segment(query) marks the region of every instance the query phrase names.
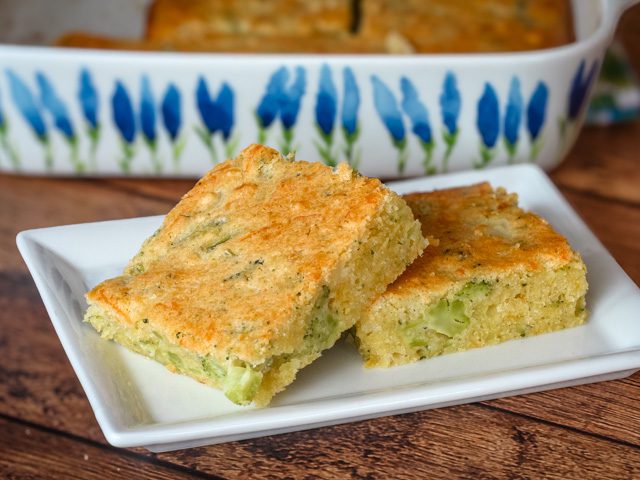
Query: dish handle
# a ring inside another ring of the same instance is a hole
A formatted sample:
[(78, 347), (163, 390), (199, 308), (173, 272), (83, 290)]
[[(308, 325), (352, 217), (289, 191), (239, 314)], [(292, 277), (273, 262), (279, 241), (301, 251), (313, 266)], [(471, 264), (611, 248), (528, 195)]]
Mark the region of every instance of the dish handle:
[(619, 20), (621, 16), (626, 10), (640, 2), (640, 0), (604, 0), (604, 9), (605, 17), (608, 23), (610, 33), (613, 34)]

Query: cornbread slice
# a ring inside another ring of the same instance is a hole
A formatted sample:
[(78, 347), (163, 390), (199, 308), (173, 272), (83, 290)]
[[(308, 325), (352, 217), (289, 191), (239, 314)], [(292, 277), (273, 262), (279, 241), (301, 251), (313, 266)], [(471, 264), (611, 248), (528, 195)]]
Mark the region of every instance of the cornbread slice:
[(571, 249), (567, 241), (538, 216), (517, 207), (517, 196), (483, 183), (479, 185), (403, 196), (421, 222), (423, 230), (434, 238), (421, 256), (377, 299), (356, 327), (357, 343), (368, 367), (388, 367), (442, 354), (460, 351), (583, 324), (585, 320), (586, 269), (579, 255)]
[(308, 36), (318, 34), (339, 36), (348, 33), (353, 22), (351, 0), (196, 0), (181, 1), (171, 0), (154, 0), (148, 9), (148, 17), (146, 39), (153, 41), (172, 42), (183, 36), (193, 38), (201, 36), (238, 34), (243, 35), (249, 34), (267, 37), (274, 35), (278, 36), (285, 32), (294, 37)]
[(359, 35), (374, 42), (386, 39), (390, 52), (395, 53), (394, 45), (405, 43), (405, 54), (408, 47), (419, 53), (453, 53), (521, 51), (548, 48), (566, 44), (574, 40), (572, 27), (571, 4), (568, 0), (485, 0), (481, 1), (451, 0), (426, 1), (422, 0), (361, 0), (361, 14)]
[(222, 35), (212, 34), (192, 35), (184, 34), (177, 38), (155, 41), (121, 39), (79, 32), (71, 32), (57, 39), (57, 45), (64, 47), (105, 49), (153, 51), (216, 52), (243, 53), (278, 53), (282, 52), (295, 53), (385, 53), (385, 42), (379, 42), (355, 36), (327, 35), (315, 35), (307, 37), (298, 37), (286, 34), (265, 36), (248, 34), (236, 34)]
[(344, 331), (352, 327), (370, 303), (420, 254), (426, 243), (407, 203), (376, 180), (362, 177), (343, 164), (334, 170), (323, 165), (284, 158), (273, 149), (253, 144), (234, 159), (220, 164), (207, 173), (167, 216), (159, 229), (143, 244), (138, 254), (129, 262), (123, 275), (103, 282), (86, 295), (90, 305), (85, 317), (106, 339), (112, 339), (130, 349), (154, 359), (173, 370), (220, 389), (235, 403), (267, 405), (273, 396), (294, 380), (297, 371), (320, 356), (322, 351), (332, 346)]

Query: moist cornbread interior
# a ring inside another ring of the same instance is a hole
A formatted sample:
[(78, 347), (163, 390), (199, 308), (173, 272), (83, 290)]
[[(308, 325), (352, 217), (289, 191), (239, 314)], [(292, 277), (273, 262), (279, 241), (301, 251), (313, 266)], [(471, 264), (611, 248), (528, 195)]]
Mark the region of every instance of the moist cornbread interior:
[(418, 223), (406, 203), (377, 180), (362, 177), (343, 164), (333, 170), (323, 165), (284, 158), (273, 149), (253, 144), (236, 157), (215, 167), (187, 193), (127, 266), (123, 275), (103, 282), (86, 295), (90, 306), (85, 317), (102, 335), (196, 380), (221, 389), (234, 403), (266, 405), (274, 394), (294, 380), (297, 371), (321, 355), (361, 316), (368, 304), (416, 258), (426, 245)]
[(486, 183), (474, 186), (408, 195), (404, 197), (432, 240), (424, 252), (374, 303), (356, 327), (357, 343), (368, 367), (386, 367), (403, 364), (442, 354), (460, 351), (579, 325), (585, 321), (586, 268), (578, 254), (572, 250), (567, 241), (538, 216), (517, 207), (517, 195), (507, 193), (501, 188), (494, 190)]

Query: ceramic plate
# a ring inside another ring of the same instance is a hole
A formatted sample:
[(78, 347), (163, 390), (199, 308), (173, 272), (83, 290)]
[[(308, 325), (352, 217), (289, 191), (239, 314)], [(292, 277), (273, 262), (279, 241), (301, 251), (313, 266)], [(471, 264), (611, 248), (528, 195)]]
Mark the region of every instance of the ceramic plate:
[(113, 445), (123, 447), (143, 446), (155, 452), (262, 436), (382, 416), (623, 377), (640, 368), (640, 291), (575, 213), (541, 170), (528, 164), (485, 171), (467, 172), (400, 182), (389, 185), (399, 193), (470, 184), (486, 180), (520, 194), (521, 205), (542, 215), (580, 251), (588, 268), (590, 317), (587, 325), (560, 332), (506, 342), (501, 345), (439, 357), (387, 370), (365, 370), (353, 345), (343, 341), (299, 374), (298, 379), (267, 408), (236, 407), (219, 392), (183, 376), (173, 374), (158, 364), (99, 337), (91, 327), (81, 322), (86, 303), (82, 295), (97, 283), (120, 272), (129, 258), (136, 252), (143, 240), (161, 224), (162, 216), (57, 227), (21, 232), (16, 242), (32, 274), (57, 333), (87, 395), (106, 438)]

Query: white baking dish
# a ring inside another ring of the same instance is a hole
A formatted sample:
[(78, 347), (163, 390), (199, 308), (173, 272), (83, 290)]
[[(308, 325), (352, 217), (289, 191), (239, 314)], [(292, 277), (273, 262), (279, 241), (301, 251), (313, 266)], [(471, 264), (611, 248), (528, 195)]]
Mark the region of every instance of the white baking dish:
[[(499, 165), (509, 162), (535, 162), (547, 170), (558, 164), (572, 145), (581, 126), (590, 91), (621, 12), (635, 1), (625, 0), (574, 0), (574, 26), (578, 41), (561, 47), (523, 53), (434, 55), (253, 55), (150, 53), (64, 49), (32, 46), (0, 45), (0, 168), (6, 171), (40, 174), (199, 176), (218, 161), (237, 152), (244, 145), (258, 141), (286, 150), (297, 150), (298, 158), (331, 163), (349, 158), (364, 174), (386, 178)], [(121, 35), (142, 29), (144, 2), (49, 2), (32, 0), (18, 4), (0, 0), (0, 29), (13, 39), (40, 38), (73, 26), (110, 31), (109, 22), (119, 25)], [(76, 4), (77, 17), (54, 13)], [(81, 25), (68, 25), (69, 17), (81, 21)]]

